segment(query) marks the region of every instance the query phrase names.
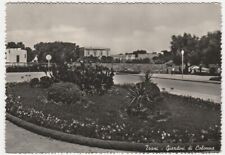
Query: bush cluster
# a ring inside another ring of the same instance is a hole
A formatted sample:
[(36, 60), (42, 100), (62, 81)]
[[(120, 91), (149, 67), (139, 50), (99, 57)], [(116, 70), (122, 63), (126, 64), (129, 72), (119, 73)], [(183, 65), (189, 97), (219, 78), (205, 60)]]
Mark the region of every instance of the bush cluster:
[(32, 79), (31, 79), (30, 83), (30, 87), (33, 87), (31, 88), (36, 87), (39, 85), (39, 79), (38, 78), (34, 78)]
[(53, 81), (50, 77), (46, 76), (44, 76), (40, 78), (40, 85), (42, 88), (46, 88), (50, 87), (53, 83)]
[(48, 90), (47, 96), (48, 100), (52, 100), (58, 103), (67, 104), (73, 104), (84, 99), (83, 94), (83, 93), (79, 88), (78, 86), (72, 83), (68, 82), (62, 82), (58, 83), (54, 83)]
[(81, 90), (86, 92), (86, 93), (91, 95), (94, 94), (102, 95), (103, 94), (109, 89), (113, 86), (113, 80), (114, 72), (113, 70), (106, 67), (95, 65), (97, 66), (86, 65), (82, 64), (79, 66), (69, 66), (68, 64), (64, 64), (64, 65), (53, 68), (53, 75), (54, 79), (60, 80), (66, 82), (71, 82), (77, 84)]
[(216, 76), (218, 77), (212, 77), (208, 80), (215, 81), (221, 81), (222, 77), (220, 76)]
[(47, 76), (44, 76), (40, 78), (40, 80), (37, 78), (35, 78), (31, 79), (30, 84), (29, 82), (31, 88), (36, 87), (47, 88), (51, 86), (53, 83), (53, 79)]

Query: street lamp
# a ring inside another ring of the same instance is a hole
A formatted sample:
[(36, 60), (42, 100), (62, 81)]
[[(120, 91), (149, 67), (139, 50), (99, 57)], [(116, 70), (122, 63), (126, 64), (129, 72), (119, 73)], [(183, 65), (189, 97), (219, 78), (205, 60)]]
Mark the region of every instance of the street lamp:
[(182, 80), (183, 78), (183, 65), (184, 57), (183, 59), (184, 55), (184, 50), (181, 50), (182, 62)]
[(47, 66), (49, 72), (50, 65), (50, 61), (52, 58), (52, 57), (49, 53), (47, 56), (46, 54), (46, 60), (48, 61), (48, 65)]

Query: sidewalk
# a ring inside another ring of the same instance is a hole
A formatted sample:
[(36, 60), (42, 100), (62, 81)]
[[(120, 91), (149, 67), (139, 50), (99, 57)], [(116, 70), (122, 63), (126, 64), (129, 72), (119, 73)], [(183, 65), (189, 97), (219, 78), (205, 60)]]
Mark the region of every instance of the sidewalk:
[(126, 151), (116, 150), (104, 149), (95, 147), (91, 147), (77, 144), (70, 143), (57, 140), (42, 136), (19, 127), (8, 121), (6, 121), (6, 128), (5, 132), (6, 138), (6, 144), (5, 148), (7, 153), (109, 153), (124, 152)]
[[(208, 80), (212, 77), (215, 77), (213, 76), (207, 76), (191, 75), (183, 75), (183, 78), (181, 74), (172, 74), (174, 75), (168, 74), (153, 74), (152, 78), (153, 77), (154, 78), (165, 79), (178, 80), (185, 81), (200, 82), (211, 83), (218, 84), (222, 83), (220, 81), (216, 81)], [(143, 75), (144, 77), (144, 74), (140, 74)]]

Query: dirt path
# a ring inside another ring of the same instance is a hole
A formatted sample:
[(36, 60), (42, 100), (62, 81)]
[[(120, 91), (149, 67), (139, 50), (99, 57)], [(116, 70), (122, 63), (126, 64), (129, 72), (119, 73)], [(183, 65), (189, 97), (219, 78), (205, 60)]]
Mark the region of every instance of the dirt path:
[(91, 147), (75, 144), (60, 141), (56, 140), (36, 134), (24, 129), (17, 126), (8, 121), (6, 121), (6, 133), (5, 131), (6, 137), (6, 152), (9, 153), (48, 153), (65, 152), (72, 153), (70, 152), (79, 153), (93, 153), (122, 152), (122, 151), (103, 149), (95, 147)]

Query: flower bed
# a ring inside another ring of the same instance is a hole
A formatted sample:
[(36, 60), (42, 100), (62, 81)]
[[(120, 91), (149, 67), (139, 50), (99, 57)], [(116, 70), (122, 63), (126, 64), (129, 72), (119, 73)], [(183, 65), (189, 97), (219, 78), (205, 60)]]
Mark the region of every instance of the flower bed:
[(156, 142), (161, 143), (185, 143), (215, 141), (220, 141), (220, 105), (193, 98), (173, 95), (162, 93), (164, 100), (157, 104), (154, 114), (149, 114), (147, 118), (143, 118), (132, 116), (128, 116), (124, 109), (126, 101), (127, 89), (117, 86), (110, 89), (108, 93), (102, 96), (89, 96), (87, 101), (79, 102), (69, 105), (61, 104), (47, 100), (47, 90), (42, 88), (30, 88), (28, 83), (8, 85), (7, 90), (6, 109), (8, 113), (27, 121), (41, 126), (68, 133), (75, 134), (106, 140), (114, 140), (143, 143), (152, 143)]

